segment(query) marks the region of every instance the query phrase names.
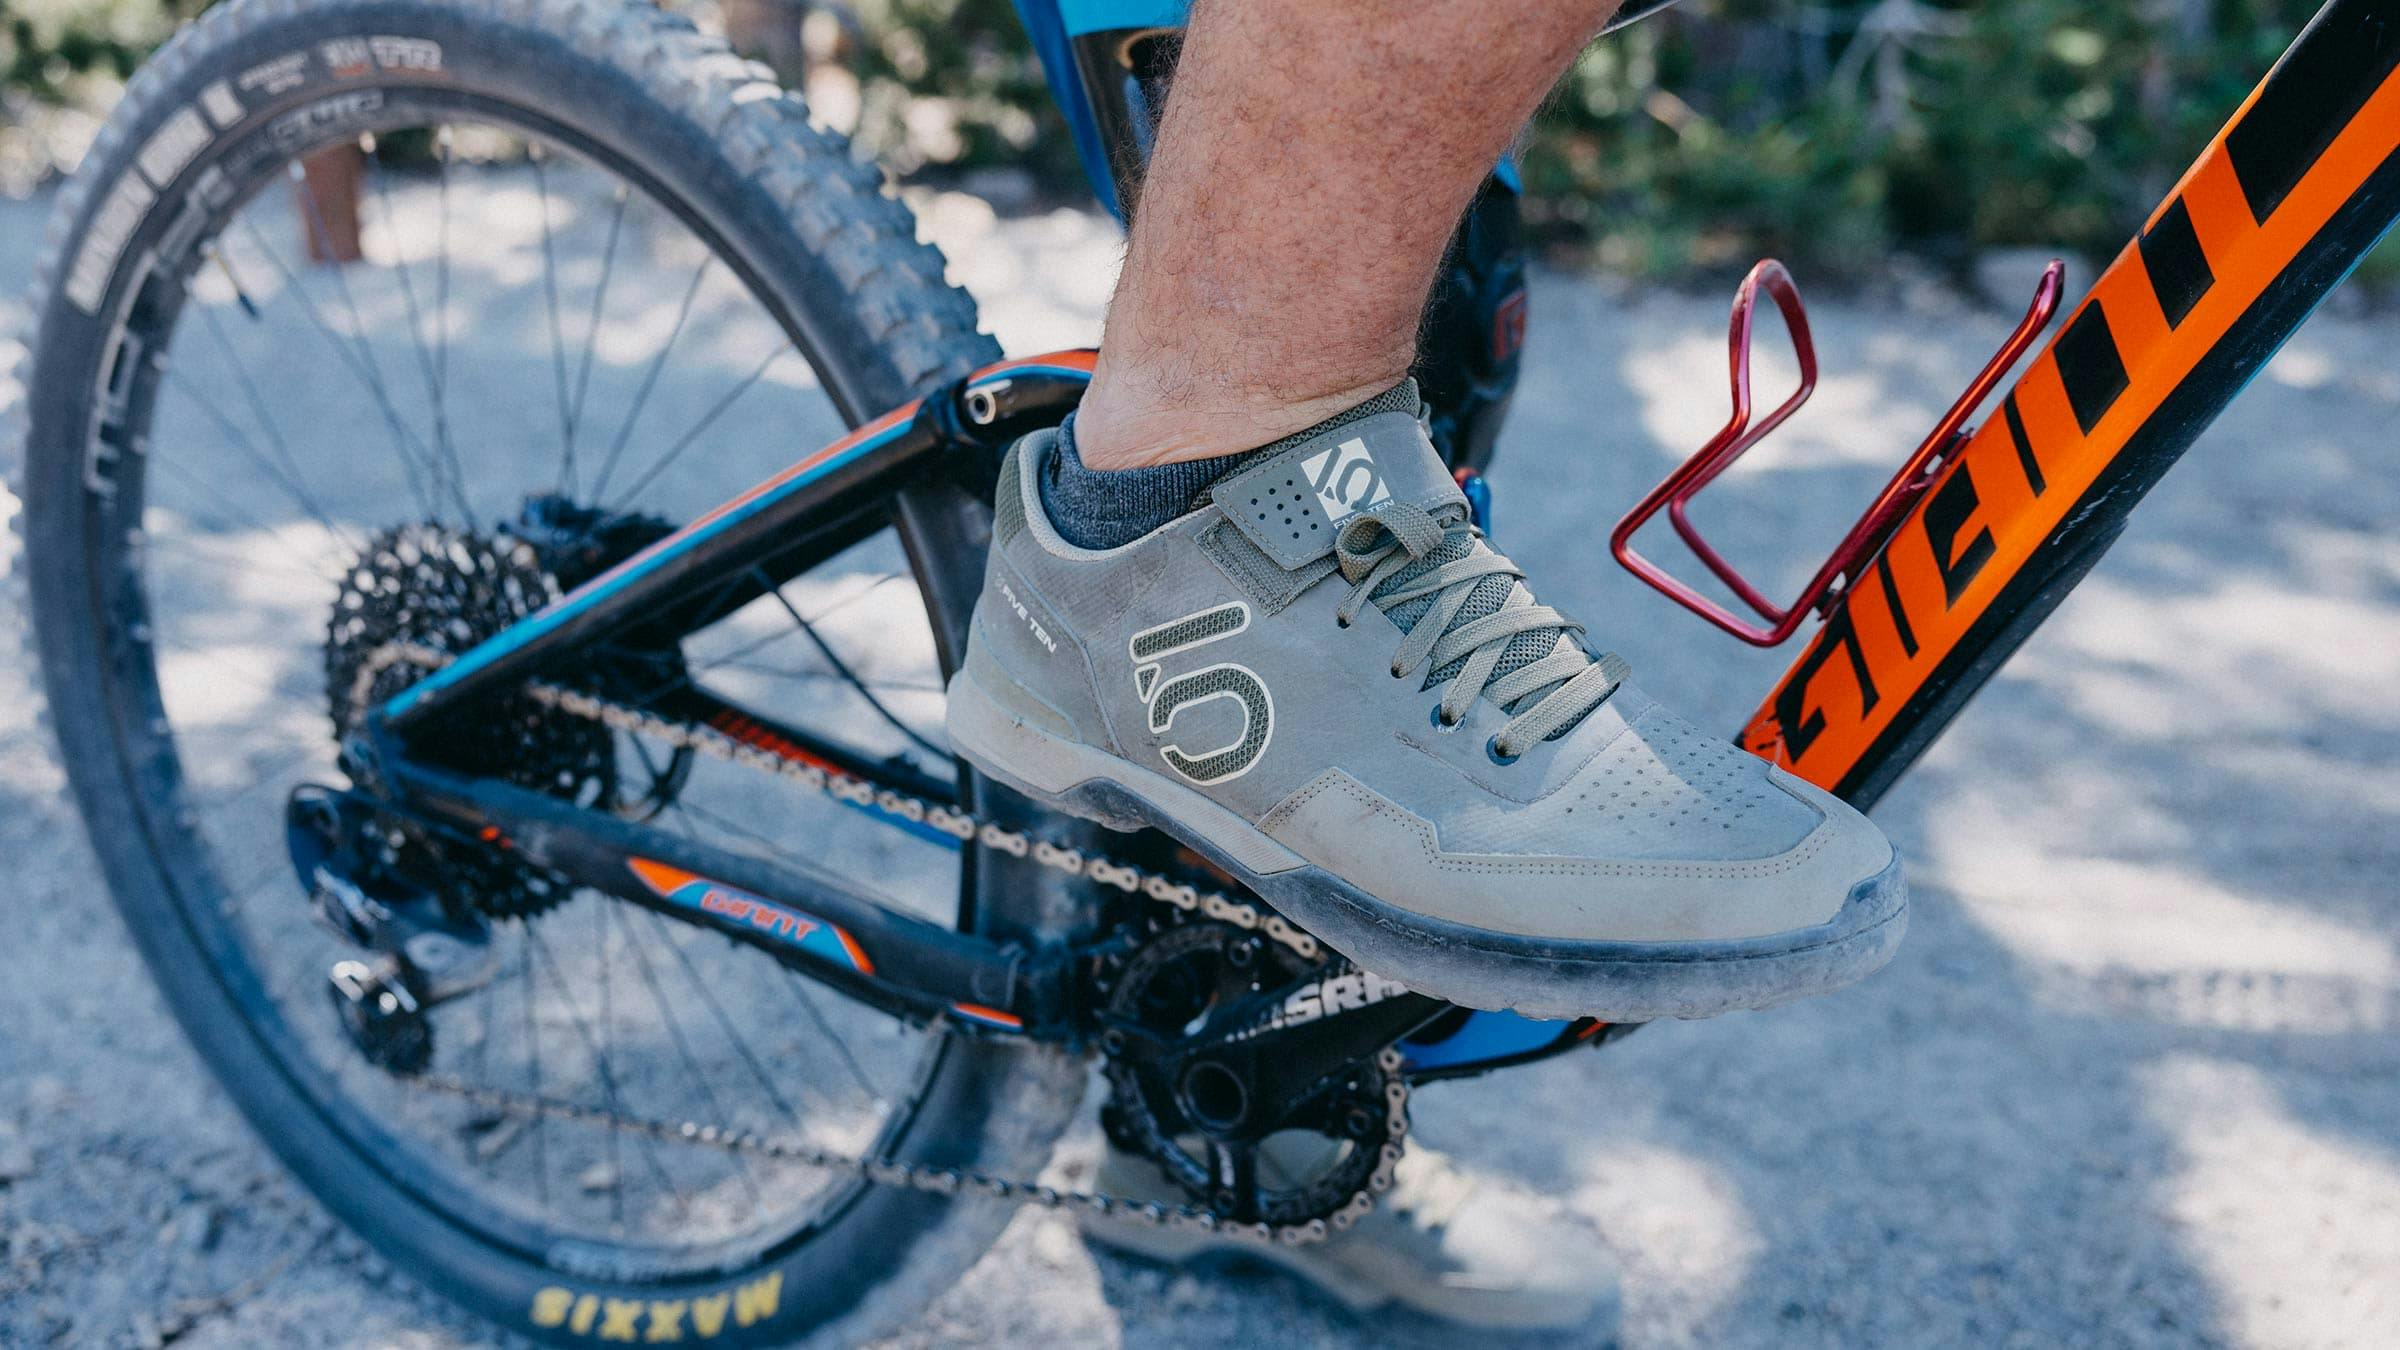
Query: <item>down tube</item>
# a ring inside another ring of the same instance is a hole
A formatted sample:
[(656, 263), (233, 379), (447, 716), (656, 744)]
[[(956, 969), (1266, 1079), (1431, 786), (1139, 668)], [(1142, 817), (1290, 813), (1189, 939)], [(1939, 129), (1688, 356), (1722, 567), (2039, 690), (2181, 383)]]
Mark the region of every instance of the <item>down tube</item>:
[(2400, 214), (2400, 0), (2331, 0), (2103, 274), (2071, 317), (1849, 587), (1740, 736), (1744, 747), (1866, 808), (1879, 798), (2114, 541), (2131, 509)]

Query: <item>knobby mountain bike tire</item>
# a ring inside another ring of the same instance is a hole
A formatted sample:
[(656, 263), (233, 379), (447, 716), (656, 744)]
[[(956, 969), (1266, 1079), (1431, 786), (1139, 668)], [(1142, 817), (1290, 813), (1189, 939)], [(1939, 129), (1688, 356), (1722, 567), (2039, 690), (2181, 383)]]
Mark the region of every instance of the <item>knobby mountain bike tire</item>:
[[(1010, 1216), (1007, 1206), (838, 1181), (791, 1231), (747, 1232), (689, 1248), (553, 1230), (538, 1206), (501, 1207), (396, 1143), (368, 1090), (316, 1064), (225, 915), (236, 907), (196, 821), (184, 726), (168, 715), (150, 609), (156, 554), (144, 514), (164, 374), (194, 339), (177, 325), (232, 213), (260, 203), (311, 152), (465, 119), (587, 164), (697, 239), (787, 334), (843, 420), (854, 424), (998, 354), (905, 209), (839, 138), (812, 127), (800, 102), (677, 16), (612, 0), (233, 0), (188, 27), (139, 72), (57, 209), (39, 277), (20, 426), (1, 442), (23, 502), (23, 577), (53, 726), (109, 888), (177, 1018), (254, 1127), (304, 1184), (413, 1282), (521, 1334), (564, 1345), (636, 1335), (714, 1343), (857, 1342), (907, 1319), (975, 1262)], [(1043, 1048), (931, 1034), (920, 1064), (873, 1139), (885, 1156), (1019, 1177), (1038, 1172), (1081, 1097), (1082, 1066)], [(988, 505), (951, 486), (929, 485), (897, 496), (891, 516), (947, 675), (962, 644), (988, 538)], [(958, 922), (984, 932), (1050, 937), (1083, 922), (1089, 899), (969, 850), (959, 864)], [(360, 425), (299, 449), (307, 472), (350, 454), (376, 421), (360, 394)]]

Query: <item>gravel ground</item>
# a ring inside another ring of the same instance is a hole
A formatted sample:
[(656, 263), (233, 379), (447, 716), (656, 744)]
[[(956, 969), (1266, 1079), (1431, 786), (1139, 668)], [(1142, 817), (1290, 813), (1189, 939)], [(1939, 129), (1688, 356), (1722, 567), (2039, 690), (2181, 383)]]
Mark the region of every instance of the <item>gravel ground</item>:
[[(2400, 419), (2400, 324), (2327, 315), (2281, 356), (2153, 498), (2109, 560), (1878, 812), (1911, 861), (1918, 919), (1897, 964), (1861, 987), (1785, 1011), (1658, 1028), (1610, 1049), (1419, 1096), (1420, 1131), (1476, 1169), (1556, 1197), (1623, 1274), (1624, 1318), (1570, 1344), (2389, 1344), (2400, 1312), (2400, 704), (2400, 485), (2388, 463)], [(0, 955), (0, 1342), (475, 1345), (486, 1333), (437, 1304), (389, 1289), (376, 1260), (338, 1234), (253, 1139), (166, 1018), (104, 895), (30, 710), (29, 674), (11, 643), (0, 663), (0, 852), (17, 878)], [(1737, 725), (1779, 666), (1662, 604), (1605, 560), (1605, 525), (1721, 418), (1723, 302), (1540, 274), (1528, 373), (1496, 475), (1499, 538), (1560, 604), (1703, 719)], [(1894, 308), (1824, 303), (1816, 313), (1828, 378), (1771, 463), (1732, 474), (1707, 514), (1747, 559), (1774, 558), (1835, 530), (2006, 326), (1999, 313), (1931, 295)], [(1439, 1327), (1331, 1313), (1285, 1280), (1182, 1277), (1093, 1253), (1061, 1222), (1031, 1217), (898, 1343), (1202, 1345), (1443, 1342)], [(1109, 227), (1076, 213), (998, 220), (967, 198), (932, 201), (929, 219), (1012, 351), (1089, 340), (1114, 261)], [(0, 200), (0, 332), (15, 322), (44, 204)]]

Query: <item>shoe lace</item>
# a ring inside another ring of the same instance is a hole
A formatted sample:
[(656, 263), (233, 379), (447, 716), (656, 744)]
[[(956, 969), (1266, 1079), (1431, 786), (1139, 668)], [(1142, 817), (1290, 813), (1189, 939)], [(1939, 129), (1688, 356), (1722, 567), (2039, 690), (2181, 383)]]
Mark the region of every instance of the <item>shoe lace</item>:
[[(1396, 679), (1429, 665), (1428, 683), (1448, 672), (1437, 715), (1444, 726), (1456, 726), (1480, 695), (1512, 715), (1491, 743), (1492, 754), (1505, 761), (1572, 727), (1608, 698), (1631, 672), (1626, 661), (1612, 653), (1594, 657), (1575, 639), (1584, 626), (1532, 598), (1515, 563), (1488, 547), (1462, 512), (1446, 508), (1438, 516), (1410, 503), (1393, 500), (1349, 518), (1335, 534), (1335, 560), (1352, 589), (1336, 612), (1346, 626), (1371, 602), (1406, 631), (1390, 667)], [(1547, 652), (1526, 660), (1524, 637)], [(1506, 591), (1495, 607), (1487, 601), (1500, 588)], [(1426, 602), (1406, 617), (1394, 612)]]

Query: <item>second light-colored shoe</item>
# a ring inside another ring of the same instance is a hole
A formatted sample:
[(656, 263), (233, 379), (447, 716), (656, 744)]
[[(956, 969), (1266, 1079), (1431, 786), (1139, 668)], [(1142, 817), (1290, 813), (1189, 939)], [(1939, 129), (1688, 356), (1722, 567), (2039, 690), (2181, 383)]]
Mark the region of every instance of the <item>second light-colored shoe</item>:
[(1874, 825), (1838, 799), (1697, 730), (1631, 683), (1621, 659), (1590, 654), (1573, 622), (1534, 600), (1517, 567), (1486, 545), (1414, 412), (1407, 385), (1379, 410), (1275, 448), (1216, 483), (1190, 513), (1121, 548), (1092, 552), (1067, 543), (1048, 521), (1037, 486), (1057, 433), (1035, 433), (1011, 449), (1000, 476), (989, 572), (963, 667), (948, 693), (952, 745), (985, 773), (1052, 806), (1120, 828), (1158, 827), (1211, 857), (1297, 922), (1368, 969), (1452, 1003), (1633, 1022), (1761, 1007), (1848, 984), (1886, 962), (1905, 931), (1905, 894), (1895, 853)]
[[(1216, 1234), (1092, 1218), (1084, 1224), (1089, 1239), (1111, 1249), (1175, 1265), (1261, 1262), (1289, 1272), (1358, 1314), (1395, 1306), (1467, 1327), (1498, 1331), (1577, 1331), (1579, 1340), (1605, 1338), (1618, 1324), (1619, 1292), (1615, 1268), (1590, 1232), (1579, 1227), (1556, 1203), (1503, 1180), (1477, 1177), (1438, 1152), (1413, 1141), (1397, 1168), (1394, 1185), (1355, 1226), (1316, 1244), (1263, 1246)], [(1155, 1165), (1111, 1148), (1099, 1168), (1098, 1189), (1119, 1198), (1178, 1206), (1187, 1200)], [(1313, 1147), (1286, 1135), (1270, 1142), (1269, 1163), (1275, 1146)]]

